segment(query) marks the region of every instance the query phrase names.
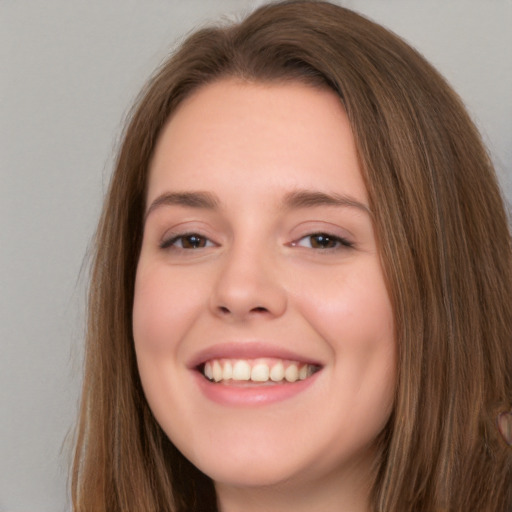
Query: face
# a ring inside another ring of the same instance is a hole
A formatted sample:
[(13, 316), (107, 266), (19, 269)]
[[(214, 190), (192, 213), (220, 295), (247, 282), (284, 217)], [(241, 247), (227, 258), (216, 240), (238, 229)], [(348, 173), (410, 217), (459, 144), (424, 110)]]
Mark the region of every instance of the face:
[(180, 105), (161, 134), (150, 168), (143, 242), (136, 275), (133, 328), (138, 365), (145, 394), (156, 419), (172, 441), (190, 461), (213, 479), (218, 488), (233, 486), (303, 485), (339, 479), (358, 471), (367, 472), (374, 458), (374, 442), (390, 416), (395, 386), (396, 352), (392, 310), (382, 271), (368, 200), (348, 119), (336, 94), (299, 84), (251, 84), (226, 80), (205, 86)]

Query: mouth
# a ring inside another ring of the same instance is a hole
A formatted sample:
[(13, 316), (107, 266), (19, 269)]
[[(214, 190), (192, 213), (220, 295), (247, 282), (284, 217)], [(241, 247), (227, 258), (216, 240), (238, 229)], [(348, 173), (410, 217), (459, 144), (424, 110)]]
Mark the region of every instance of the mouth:
[(196, 368), (209, 382), (221, 385), (245, 386), (289, 384), (308, 379), (322, 368), (318, 364), (306, 363), (288, 359), (271, 358), (239, 359), (220, 358), (207, 360)]
[(195, 354), (186, 366), (191, 370), (200, 391), (208, 400), (224, 407), (235, 407), (248, 408), (274, 404), (300, 396), (312, 389), (318, 389), (315, 385), (323, 371), (325, 364), (304, 354), (294, 352), (280, 346), (261, 342), (239, 342), (229, 342), (211, 346)]

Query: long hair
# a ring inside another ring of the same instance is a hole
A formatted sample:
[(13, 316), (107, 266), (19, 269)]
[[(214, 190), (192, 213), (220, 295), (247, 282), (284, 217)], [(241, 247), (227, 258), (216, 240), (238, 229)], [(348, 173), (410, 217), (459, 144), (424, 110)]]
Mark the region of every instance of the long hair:
[(288, 1), (262, 6), (240, 23), (197, 31), (161, 67), (142, 92), (127, 125), (96, 236), (90, 289), (85, 369), (75, 457), (72, 474), (72, 498), (75, 512), (127, 511), (212, 512), (217, 509), (213, 483), (178, 452), (154, 420), (140, 385), (133, 345), (131, 317), (137, 261), (141, 243), (149, 163), (162, 128), (182, 100), (209, 83), (228, 77), (263, 83), (298, 81), (317, 87), (329, 87), (338, 94), (350, 120), (372, 211), (387, 285), (394, 310), (399, 360), (396, 395), (392, 416), (380, 439), (380, 456), (371, 498), (374, 512), (418, 511), (427, 512), (472, 510), (502, 512), (512, 503), (512, 450), (500, 436), (496, 426), (497, 415), (512, 408), (512, 244), (502, 200), (491, 163), (478, 134), (456, 94), (422, 56), (389, 31), (351, 11), (326, 2)]

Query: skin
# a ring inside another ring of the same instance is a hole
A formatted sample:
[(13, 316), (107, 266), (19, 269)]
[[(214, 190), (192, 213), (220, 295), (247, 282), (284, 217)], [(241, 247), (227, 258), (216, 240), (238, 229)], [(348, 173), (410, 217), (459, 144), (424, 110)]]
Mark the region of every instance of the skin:
[[(183, 102), (162, 131), (150, 168), (144, 236), (136, 278), (133, 325), (138, 365), (147, 400), (159, 424), (184, 455), (215, 481), (221, 511), (369, 511), (368, 497), (376, 455), (375, 440), (390, 418), (396, 381), (396, 346), (392, 309), (383, 275), (367, 196), (348, 119), (336, 94), (297, 83), (258, 84), (226, 79), (204, 87)], [(199, 353), (225, 343), (252, 346), (253, 341), (278, 350), (285, 349), (322, 365), (307, 387), (289, 397), (269, 403), (221, 404), (204, 395), (198, 382), (203, 378), (190, 364)], [(206, 192), (215, 198), (215, 207), (179, 204), (161, 198), (167, 193)], [(297, 202), (297, 191), (321, 193), (344, 199), (333, 204), (322, 200)], [(196, 232), (199, 248), (188, 248), (192, 239), (178, 236)], [(331, 242), (321, 245), (317, 233), (329, 233)]]

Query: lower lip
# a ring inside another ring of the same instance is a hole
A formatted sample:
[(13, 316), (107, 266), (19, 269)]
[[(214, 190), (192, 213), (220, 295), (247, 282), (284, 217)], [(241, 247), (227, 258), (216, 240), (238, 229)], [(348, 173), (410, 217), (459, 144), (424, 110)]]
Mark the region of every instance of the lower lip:
[(290, 383), (257, 385), (229, 384), (217, 383), (209, 381), (200, 373), (196, 371), (195, 376), (199, 387), (202, 392), (208, 399), (220, 404), (230, 406), (253, 406), (266, 405), (285, 400), (290, 399), (307, 390), (316, 380), (320, 371), (305, 379)]

